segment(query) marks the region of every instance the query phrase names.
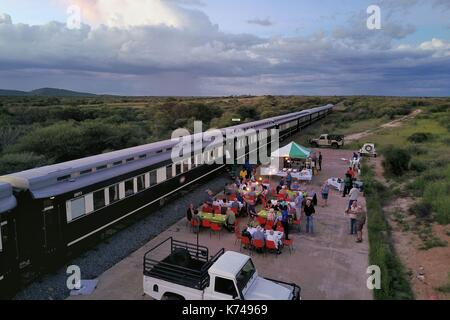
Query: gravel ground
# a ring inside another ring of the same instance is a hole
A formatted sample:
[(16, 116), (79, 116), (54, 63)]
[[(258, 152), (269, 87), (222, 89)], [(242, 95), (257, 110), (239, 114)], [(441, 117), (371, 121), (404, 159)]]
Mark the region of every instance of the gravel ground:
[(14, 299), (21, 300), (42, 300), (65, 299), (70, 293), (66, 285), (67, 278), (66, 271), (68, 265), (76, 265), (80, 267), (82, 279), (94, 279), (108, 269), (141, 247), (154, 237), (185, 216), (185, 212), (189, 203), (198, 204), (206, 200), (206, 189), (210, 189), (214, 192), (219, 192), (223, 187), (225, 183), (229, 181), (228, 175), (224, 174), (211, 180), (197, 187), (187, 194), (173, 200), (168, 204), (162, 208), (109, 237), (104, 241), (71, 261), (54, 273), (46, 275), (38, 279), (17, 294)]

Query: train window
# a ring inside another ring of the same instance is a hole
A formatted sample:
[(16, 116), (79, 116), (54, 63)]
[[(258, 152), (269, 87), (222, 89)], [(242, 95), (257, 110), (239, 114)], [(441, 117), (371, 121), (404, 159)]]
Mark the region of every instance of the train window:
[(106, 203), (105, 202), (105, 193), (103, 189), (93, 193), (93, 200), (94, 210), (98, 210), (104, 207), (105, 207)]
[(113, 165), (114, 166), (116, 166), (122, 164), (122, 161), (116, 161), (118, 162), (114, 162)]
[(117, 184), (110, 187), (109, 188), (109, 203), (111, 204), (117, 202), (119, 199), (119, 185)]
[(178, 175), (182, 173), (182, 167), (181, 163), (179, 163), (175, 165), (175, 175)]
[(153, 186), (157, 184), (157, 173), (156, 171), (152, 171), (151, 173), (150, 171), (150, 186)]
[(145, 189), (145, 176), (143, 175), (136, 177), (137, 181), (137, 192), (139, 192)]
[(98, 166), (96, 169), (96, 171), (99, 171), (107, 168), (107, 165), (101, 165), (103, 166)]
[(170, 165), (166, 167), (166, 178), (168, 179), (172, 178), (173, 174), (172, 176), (172, 165)]
[(125, 181), (125, 197), (128, 197), (134, 194), (134, 179), (130, 179), (130, 180)]
[(81, 197), (70, 201), (70, 217), (67, 218), (71, 218), (67, 220), (70, 221), (71, 221), (85, 215), (86, 211), (85, 206), (85, 198), (83, 197)]
[(185, 172), (189, 171), (189, 159), (187, 159), (183, 161), (183, 172)]
[(141, 159), (143, 159), (147, 157), (147, 155), (145, 154), (143, 154), (138, 157)]
[(92, 172), (92, 169), (86, 169), (88, 170), (84, 170), (80, 172), (80, 176), (81, 175), (87, 174)]
[(65, 181), (70, 179), (71, 177), (71, 175), (67, 175), (59, 177), (58, 176), (57, 181)]
[(127, 163), (132, 161), (135, 159), (133, 158), (130, 158), (126, 159), (126, 161)]

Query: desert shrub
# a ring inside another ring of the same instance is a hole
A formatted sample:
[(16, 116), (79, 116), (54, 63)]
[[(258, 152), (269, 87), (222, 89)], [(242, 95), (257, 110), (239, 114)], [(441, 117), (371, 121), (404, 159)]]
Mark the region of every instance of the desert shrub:
[(428, 153), (428, 151), (427, 149), (416, 144), (413, 144), (408, 147), (408, 152), (412, 155), (424, 155)]
[(431, 133), (421, 132), (417, 132), (409, 136), (407, 140), (411, 142), (418, 143), (422, 143), (428, 141), (432, 139), (432, 135)]
[(439, 181), (435, 181), (427, 184), (424, 191), (423, 202), (431, 209), (433, 217), (438, 223), (443, 224), (450, 224), (450, 179)]
[(415, 204), (410, 208), (410, 212), (418, 218), (427, 220), (431, 218), (432, 209), (430, 204), (423, 202), (419, 202)]
[(425, 171), (427, 169), (427, 165), (423, 162), (418, 160), (412, 160), (410, 163), (410, 170), (420, 173)]
[(411, 157), (407, 150), (400, 148), (391, 146), (386, 148), (384, 152), (385, 160), (383, 161), (383, 165), (385, 172), (391, 175), (396, 176), (400, 176), (404, 174), (409, 168), (409, 164), (411, 159)]

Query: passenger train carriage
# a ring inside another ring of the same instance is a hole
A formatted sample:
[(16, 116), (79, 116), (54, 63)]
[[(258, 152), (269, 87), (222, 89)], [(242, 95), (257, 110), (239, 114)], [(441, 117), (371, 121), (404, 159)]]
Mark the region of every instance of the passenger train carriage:
[[(167, 140), (25, 171), (0, 177), (0, 221), (1, 225), (0, 248), (0, 290), (4, 291), (11, 286), (11, 279), (17, 280), (17, 275), (29, 268), (37, 269), (59, 265), (72, 248), (82, 246), (88, 239), (127, 217), (164, 204), (164, 200), (183, 189), (225, 169), (227, 159), (233, 155), (235, 161), (237, 154), (250, 154), (249, 146), (253, 142), (246, 139), (235, 139), (233, 154), (220, 142), (201, 143), (189, 156), (176, 163), (171, 162), (172, 149), (177, 145), (177, 141)], [(224, 136), (228, 132), (251, 129), (279, 129), (279, 138), (283, 139), (322, 118), (332, 111), (333, 105), (320, 107), (221, 129)], [(202, 160), (208, 163), (218, 158), (222, 158), (222, 163), (203, 164)], [(7, 285), (1, 286), (6, 280), (10, 281)], [(257, 143), (257, 148), (263, 147)], [(194, 140), (200, 137), (194, 136)]]

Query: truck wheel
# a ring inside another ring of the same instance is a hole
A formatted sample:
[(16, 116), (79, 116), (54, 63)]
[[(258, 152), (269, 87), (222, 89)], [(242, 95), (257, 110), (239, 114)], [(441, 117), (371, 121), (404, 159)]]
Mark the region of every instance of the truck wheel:
[(337, 143), (332, 143), (331, 147), (332, 145), (332, 148), (336, 149), (340, 148), (339, 147)]
[(318, 143), (316, 142), (312, 142), (311, 145), (313, 148), (317, 148), (318, 147)]

